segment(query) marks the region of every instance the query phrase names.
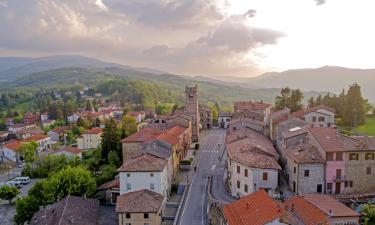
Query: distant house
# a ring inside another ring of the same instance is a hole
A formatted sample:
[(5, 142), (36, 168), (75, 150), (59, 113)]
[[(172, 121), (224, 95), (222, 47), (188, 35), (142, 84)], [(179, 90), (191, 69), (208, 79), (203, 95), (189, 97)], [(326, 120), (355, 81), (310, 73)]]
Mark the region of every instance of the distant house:
[(85, 131), (81, 136), (77, 138), (77, 144), (79, 149), (84, 150), (95, 149), (99, 147), (100, 146), (103, 132), (104, 131), (100, 128), (92, 128), (90, 129)]
[(117, 177), (113, 180), (109, 181), (102, 184), (95, 190), (97, 190), (97, 194), (99, 198), (99, 199), (103, 200), (108, 204), (116, 204), (117, 198), (120, 194), (120, 184), (119, 177)]
[(320, 105), (318, 106), (306, 109), (303, 109), (292, 114), (293, 117), (298, 118), (316, 127), (329, 127), (333, 125), (334, 123), (335, 114), (335, 110), (332, 108), (324, 105)]
[(209, 108), (201, 106), (199, 106), (200, 120), (200, 124), (201, 122), (202, 129), (212, 129), (213, 127), (213, 121), (212, 110)]
[(80, 117), (80, 115), (75, 113), (73, 114), (72, 115), (67, 117), (69, 123), (73, 123), (77, 122), (77, 121)]
[(359, 214), (332, 197), (327, 195), (315, 194), (306, 194), (304, 195), (298, 195), (286, 200), (285, 205), (285, 209), (292, 215), (300, 220), (302, 224), (319, 224), (336, 225), (340, 224), (355, 225), (359, 225), (359, 220), (360, 214)]
[(82, 160), (82, 153), (80, 149), (76, 147), (75, 147), (65, 146), (67, 147), (62, 147), (62, 148), (51, 153), (51, 154), (56, 155), (63, 155), (67, 157), (68, 158), (72, 158), (77, 157)]
[(45, 122), (45, 121), (49, 120), (49, 116), (48, 112), (45, 112), (41, 114), (40, 117), (41, 122)]
[[(266, 127), (267, 125), (268, 127), (270, 118), (272, 105), (261, 102), (249, 101), (245, 101), (241, 102), (234, 102), (234, 112), (235, 114), (241, 112), (245, 113), (246, 117), (255, 119), (260, 120), (262, 117)], [(258, 117), (261, 116), (260, 118)]]
[(147, 224), (152, 225), (160, 225), (162, 221), (161, 218), (162, 211), (165, 206), (165, 202), (163, 196), (158, 193), (145, 189), (127, 193), (121, 195), (117, 198), (116, 209), (118, 216), (119, 225), (138, 225), (136, 224), (143, 225)]
[(133, 112), (128, 112), (128, 114), (127, 115), (135, 118), (136, 119), (136, 123), (140, 123), (145, 119), (146, 115), (146, 113), (142, 111), (137, 112), (135, 111), (131, 111)]
[(55, 124), (56, 121), (54, 120), (46, 120), (41, 122), (43, 127), (49, 127)]
[(243, 118), (239, 118), (233, 119), (228, 123), (229, 130), (232, 131), (238, 130), (244, 128), (250, 129), (260, 133), (265, 134), (265, 123), (262, 121), (254, 119), (241, 117)]
[(42, 134), (37, 134), (22, 140), (21, 142), (30, 142), (35, 141), (38, 145), (37, 149), (37, 153), (40, 153), (41, 151), (45, 151), (50, 149), (51, 147), (52, 142), (50, 137), (46, 135)]
[(220, 124), (218, 124), (220, 128), (225, 128), (226, 130), (229, 126), (229, 123), (232, 118), (232, 116), (233, 116), (231, 112), (221, 112), (219, 113), (218, 122)]
[(73, 224), (86, 225), (98, 225), (98, 221), (99, 201), (95, 199), (90, 199), (79, 197), (71, 196), (69, 195), (61, 200), (52, 204), (42, 208), (37, 212), (36, 212), (28, 224), (32, 225), (58, 225), (56, 224), (65, 225)]
[(23, 123), (26, 125), (30, 125), (35, 123), (39, 121), (39, 115), (31, 113), (32, 112), (26, 112), (23, 118)]
[(120, 177), (120, 194), (136, 191), (143, 189), (147, 189), (158, 193), (162, 195), (166, 199), (170, 196), (171, 183), (168, 182), (172, 179), (168, 178), (167, 164), (167, 160), (158, 157), (147, 153), (131, 159), (125, 162), (118, 170)]
[(21, 144), (19, 141), (13, 140), (0, 147), (0, 158), (9, 161), (16, 163), (17, 162), (20, 160), (20, 152), (19, 152)]
[(279, 225), (294, 224), (290, 223), (286, 220), (286, 213), (284, 207), (274, 200), (263, 190), (259, 190), (259, 191), (249, 194), (234, 202), (223, 207), (223, 211), (224, 221), (221, 225)]
[(227, 135), (226, 142), (226, 146), (228, 157), (228, 173), (231, 192), (232, 196), (241, 197), (264, 188), (270, 195), (275, 194), (278, 183), (278, 173), (281, 168), (278, 163), (279, 156), (277, 152), (270, 141), (263, 135), (248, 129), (242, 129), (231, 132)]
[(54, 142), (64, 141), (64, 135), (67, 131), (67, 130), (71, 128), (68, 127), (57, 127), (47, 132), (47, 135), (52, 138), (50, 139)]

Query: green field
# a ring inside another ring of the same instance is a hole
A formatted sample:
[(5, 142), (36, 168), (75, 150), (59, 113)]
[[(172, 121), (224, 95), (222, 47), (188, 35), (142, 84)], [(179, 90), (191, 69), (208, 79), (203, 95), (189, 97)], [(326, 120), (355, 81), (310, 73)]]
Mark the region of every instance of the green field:
[(366, 120), (366, 124), (361, 126), (360, 126), (356, 129), (357, 133), (366, 135), (375, 136), (375, 117), (368, 117)]

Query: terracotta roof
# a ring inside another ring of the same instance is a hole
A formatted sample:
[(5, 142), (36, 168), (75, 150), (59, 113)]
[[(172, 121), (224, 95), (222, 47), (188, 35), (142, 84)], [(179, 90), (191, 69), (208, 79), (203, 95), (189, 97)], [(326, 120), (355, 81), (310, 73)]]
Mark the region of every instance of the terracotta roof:
[(187, 128), (177, 125), (174, 126), (166, 131), (167, 134), (173, 135), (177, 137), (181, 135), (186, 132)]
[(249, 123), (254, 124), (260, 126), (265, 126), (264, 121), (257, 120), (255, 119), (248, 118), (244, 117), (246, 118), (236, 118), (231, 120), (228, 124), (231, 125), (239, 123)]
[(156, 172), (163, 171), (167, 163), (167, 160), (157, 157), (153, 155), (147, 153), (131, 159), (130, 159), (123, 164), (117, 171), (120, 172), (149, 172), (154, 171)]
[(291, 146), (286, 149), (286, 154), (291, 158), (298, 163), (305, 164), (313, 164), (317, 163), (321, 164), (325, 162), (321, 155), (316, 147), (308, 143), (304, 143), (300, 144), (298, 142), (298, 144)]
[(81, 150), (80, 149), (76, 147), (67, 146), (65, 147), (64, 147), (60, 149), (57, 151), (55, 151), (55, 153), (58, 152), (64, 152), (62, 151), (73, 153), (71, 154), (76, 154), (76, 155), (81, 153)]
[(160, 140), (172, 145), (177, 144), (179, 140), (177, 136), (169, 134), (165, 132), (162, 133), (155, 139)]
[(339, 139), (340, 139), (336, 129), (334, 128), (319, 128), (315, 127), (313, 128), (309, 128), (310, 132), (312, 135), (323, 149), (327, 152), (336, 152), (345, 151), (344, 145), (342, 143)]
[(71, 127), (66, 127), (62, 126), (64, 127), (57, 127), (52, 130), (53, 132), (58, 133), (62, 133), (69, 129)]
[(104, 183), (97, 188), (97, 190), (102, 190), (114, 188), (120, 188), (120, 184), (118, 176), (116, 179), (115, 177), (115, 179)]
[(318, 208), (326, 214), (331, 216), (332, 217), (359, 217), (359, 214), (353, 210), (341, 203), (339, 201), (328, 195), (318, 194), (306, 194), (302, 196), (306, 201), (307, 201), (313, 205)]
[(335, 113), (335, 110), (332, 108), (324, 105), (320, 105), (318, 106), (306, 109), (302, 109), (298, 111), (293, 113), (293, 116), (299, 118), (311, 112), (316, 112), (321, 109), (323, 109), (333, 113)]
[(99, 134), (103, 133), (103, 132), (102, 128), (94, 127), (96, 128), (92, 128), (90, 129), (85, 131), (84, 134)]
[(134, 134), (122, 140), (122, 142), (141, 142), (141, 143), (150, 141), (156, 139), (156, 137), (160, 135), (163, 132), (159, 129), (151, 128), (145, 128)]
[(301, 127), (297, 127), (291, 128), (282, 132), (282, 136), (284, 139), (288, 139), (296, 136), (299, 136), (304, 134), (308, 134), (309, 131), (307, 126), (303, 126)]
[(30, 225), (57, 225), (55, 224), (64, 225), (69, 225), (73, 224), (80, 225), (97, 225), (98, 221), (99, 201), (95, 199), (90, 199), (79, 197), (72, 196), (68, 196), (63, 199), (50, 205), (45, 208), (41, 208), (38, 212), (35, 213), (33, 217), (30, 221)]
[(223, 213), (229, 225), (262, 225), (267, 224), (281, 217), (285, 214), (285, 210), (279, 206), (277, 202), (272, 199), (264, 190), (259, 190), (240, 199), (230, 204), (226, 205), (223, 209)]
[(34, 135), (25, 139), (22, 140), (22, 142), (25, 142), (38, 141), (49, 138), (49, 136), (47, 135), (41, 134), (37, 134), (35, 135)]
[(235, 111), (242, 110), (264, 110), (272, 106), (269, 104), (262, 103), (260, 102), (244, 101), (242, 102), (234, 102), (234, 107)]
[(127, 193), (121, 195), (117, 197), (116, 208), (116, 213), (158, 213), (163, 203), (164, 197), (161, 195), (152, 191), (145, 189), (141, 190)]
[(5, 148), (7, 148), (15, 152), (18, 151), (19, 151), (19, 149), (21, 145), (22, 144), (18, 141), (14, 140), (15, 141), (12, 141), (8, 143), (3, 146)]
[(328, 224), (328, 217), (325, 213), (315, 206), (304, 199), (303, 197), (299, 196), (295, 196), (285, 201), (285, 206), (286, 210), (296, 217), (298, 218), (306, 225)]

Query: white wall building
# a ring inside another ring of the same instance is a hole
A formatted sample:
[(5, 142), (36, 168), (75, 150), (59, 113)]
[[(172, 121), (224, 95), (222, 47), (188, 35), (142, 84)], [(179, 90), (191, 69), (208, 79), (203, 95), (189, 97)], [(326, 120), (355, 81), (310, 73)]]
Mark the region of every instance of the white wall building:
[(335, 110), (329, 107), (322, 105), (320, 105), (315, 107), (307, 109), (308, 110), (301, 110), (293, 114), (293, 117), (295, 117), (314, 125), (314, 127), (329, 127), (333, 125), (334, 125), (335, 111)]
[(77, 138), (77, 144), (78, 148), (82, 150), (95, 149), (99, 147), (100, 146), (103, 132), (104, 131), (100, 128), (92, 128), (90, 129), (85, 131), (81, 136)]
[(218, 122), (218, 126), (221, 128), (227, 129), (229, 127), (229, 123), (231, 120), (233, 115), (231, 114), (233, 113), (227, 112), (221, 112), (219, 113)]

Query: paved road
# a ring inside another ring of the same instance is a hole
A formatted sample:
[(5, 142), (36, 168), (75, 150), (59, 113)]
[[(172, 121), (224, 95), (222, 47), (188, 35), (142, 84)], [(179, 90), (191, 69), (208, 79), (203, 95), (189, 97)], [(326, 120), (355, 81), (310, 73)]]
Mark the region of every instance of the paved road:
[[(223, 163), (219, 163), (218, 156), (219, 158), (219, 150), (218, 143), (221, 143), (221, 148), (220, 152), (222, 154), (225, 130), (216, 129), (211, 131), (202, 139), (197, 165), (197, 170), (192, 179), (190, 187), (185, 204), (181, 213), (180, 225), (207, 225), (207, 194), (206, 190), (208, 185), (207, 181), (208, 175), (214, 175), (215, 184), (225, 184), (219, 182), (223, 180), (224, 169), (221, 168), (225, 165)], [(216, 196), (224, 195), (219, 190), (220, 194)], [(220, 189), (226, 191), (224, 186)], [(218, 187), (213, 186), (213, 190)], [(228, 201), (224, 196), (224, 201)]]

